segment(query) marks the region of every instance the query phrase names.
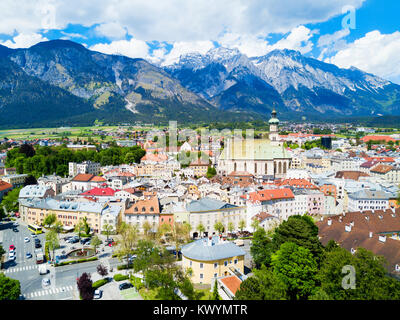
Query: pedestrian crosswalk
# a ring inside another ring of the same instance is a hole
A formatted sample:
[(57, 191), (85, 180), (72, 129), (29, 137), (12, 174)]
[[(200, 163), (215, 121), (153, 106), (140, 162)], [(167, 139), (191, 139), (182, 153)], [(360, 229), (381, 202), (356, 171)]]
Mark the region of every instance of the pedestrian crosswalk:
[(52, 288), (40, 290), (34, 292), (28, 293), (23, 295), (25, 298), (30, 299), (38, 297), (52, 295), (64, 292), (68, 292), (73, 290), (73, 286), (64, 286), (66, 287)]
[(38, 265), (28, 265), (26, 266), (10, 268), (6, 269), (4, 272), (4, 273), (8, 274), (6, 273), (20, 272), (30, 270), (37, 269), (38, 267)]

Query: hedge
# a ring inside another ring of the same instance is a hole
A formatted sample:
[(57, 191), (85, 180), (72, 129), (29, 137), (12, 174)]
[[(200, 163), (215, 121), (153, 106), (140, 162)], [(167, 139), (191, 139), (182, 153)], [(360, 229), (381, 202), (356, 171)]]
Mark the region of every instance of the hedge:
[(55, 267), (60, 266), (68, 265), (73, 264), (92, 261), (98, 260), (98, 257), (93, 257), (91, 258), (76, 260), (69, 261), (63, 262), (58, 263), (60, 264), (55, 264)]
[(124, 265), (119, 265), (117, 266), (117, 270), (133, 269), (133, 264), (130, 264), (128, 268), (126, 264), (122, 264)]
[(108, 283), (108, 279), (101, 279), (97, 281), (96, 281), (92, 284), (92, 288), (95, 290), (104, 285), (107, 283)]
[(116, 281), (121, 281), (129, 279), (129, 276), (127, 275), (119, 274), (115, 274), (113, 278)]

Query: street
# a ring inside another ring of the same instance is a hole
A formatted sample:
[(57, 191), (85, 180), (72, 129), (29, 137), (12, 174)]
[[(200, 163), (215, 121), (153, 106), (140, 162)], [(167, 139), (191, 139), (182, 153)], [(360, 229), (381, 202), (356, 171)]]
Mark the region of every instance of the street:
[[(21, 225), (17, 226), (18, 232), (13, 231), (13, 222), (4, 222), (0, 224), (0, 233), (2, 233), (2, 245), (6, 252), (5, 257), (5, 262), (3, 271), (7, 277), (19, 280), (21, 285), (21, 299), (34, 300), (68, 300), (79, 299), (76, 286), (76, 278), (85, 272), (93, 275), (97, 273), (97, 266), (101, 263), (109, 268), (113, 266), (114, 270), (120, 262), (117, 258), (112, 258), (108, 255), (100, 260), (91, 262), (55, 267), (46, 264), (50, 272), (46, 275), (40, 275), (38, 269), (39, 265), (35, 263), (34, 242), (32, 236), (26, 225)], [(15, 261), (8, 261), (8, 253), (10, 244), (15, 246), (16, 257)], [(37, 236), (41, 241), (42, 247), (44, 251), (45, 234), (41, 234)], [(50, 285), (46, 286), (42, 285), (42, 278), (50, 278)], [(26, 258), (26, 252), (32, 253), (32, 258)], [(28, 237), (31, 240), (25, 244), (24, 237)]]

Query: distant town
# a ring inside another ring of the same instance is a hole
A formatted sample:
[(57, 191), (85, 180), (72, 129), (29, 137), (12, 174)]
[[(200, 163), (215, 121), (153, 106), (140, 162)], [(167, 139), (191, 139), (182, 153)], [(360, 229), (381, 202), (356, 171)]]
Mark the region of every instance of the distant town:
[[(1, 205), (0, 242), (2, 255), (0, 281), (15, 289), (3, 293), (5, 299), (43, 300), (102, 300), (185, 299), (195, 300), (270, 299), (333, 299), (362, 297), (384, 299), (399, 297), (397, 279), (400, 274), (400, 218), (399, 195), (400, 173), (400, 133), (387, 129), (357, 127), (343, 124), (281, 123), (274, 109), (266, 128), (250, 131), (186, 129), (161, 128), (130, 126), (85, 128), (73, 135), (74, 128), (46, 129), (25, 129), (23, 138), (14, 138), (3, 132), (0, 141), (0, 197)], [(336, 265), (340, 273), (343, 266), (355, 264), (359, 267), (378, 256), (386, 262), (375, 266), (385, 274), (374, 281), (395, 281), (391, 292), (370, 293), (357, 289), (350, 292), (341, 287), (342, 278), (335, 279), (335, 290), (330, 283), (329, 259), (343, 261)], [(294, 268), (310, 267), (310, 274), (286, 274), (281, 264), (286, 262)], [(296, 252), (300, 261), (285, 261), (285, 256)], [(299, 277), (303, 284), (293, 285), (289, 277)], [(40, 137), (41, 132), (55, 137)], [(262, 288), (255, 292), (252, 283)], [(263, 277), (271, 277), (268, 285)]]

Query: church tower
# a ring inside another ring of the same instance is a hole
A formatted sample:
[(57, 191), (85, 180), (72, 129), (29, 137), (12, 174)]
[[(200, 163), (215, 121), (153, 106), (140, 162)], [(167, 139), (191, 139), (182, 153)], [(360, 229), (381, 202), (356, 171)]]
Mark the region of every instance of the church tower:
[(276, 116), (277, 114), (276, 110), (274, 108), (271, 114), (271, 118), (269, 121), (269, 140), (278, 144), (280, 143), (277, 143), (279, 139), (279, 133), (278, 131), (279, 121)]

